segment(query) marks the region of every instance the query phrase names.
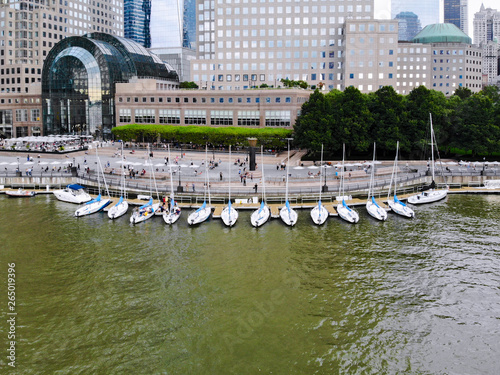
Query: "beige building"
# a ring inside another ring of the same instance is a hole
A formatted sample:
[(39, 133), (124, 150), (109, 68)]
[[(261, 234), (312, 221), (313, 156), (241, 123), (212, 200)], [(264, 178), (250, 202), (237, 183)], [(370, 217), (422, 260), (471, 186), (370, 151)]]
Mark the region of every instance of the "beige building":
[(28, 93), (5, 93), (0, 95), (0, 132), (9, 137), (18, 137), (42, 135), (43, 129), (42, 117), (41, 86), (40, 82), (28, 86)]
[(197, 1), (197, 58), (191, 62), (191, 76), (193, 81), (213, 90), (240, 90), (265, 84), (275, 87), (280, 86), (280, 79), (302, 80), (313, 86), (317, 86), (321, 83), (326, 90), (335, 88), (340, 89), (344, 86), (343, 27), (346, 19), (373, 19), (374, 11), (374, 0), (345, 1), (341, 0), (313, 1), (301, 0), (283, 2), (246, 0), (228, 1), (216, 1)]
[(291, 128), (300, 112), (301, 105), (309, 99), (311, 91), (299, 89), (256, 89), (241, 91), (215, 90), (173, 90), (159, 81), (145, 79), (130, 83), (117, 83), (115, 96), (117, 120), (117, 126), (136, 123), (153, 124), (224, 126), (273, 127), (280, 127)]
[(347, 20), (345, 24), (344, 39), (345, 52), (344, 57), (345, 78), (344, 79), (345, 83), (341, 88), (352, 86), (357, 88), (362, 92), (373, 92), (384, 86), (396, 86), (398, 46), (398, 20), (375, 20)]
[(397, 75), (396, 92), (405, 95), (415, 88), (420, 86), (424, 86), (428, 88), (432, 86), (431, 80), (432, 76), (431, 71), (431, 48), (429, 45), (417, 43), (404, 43), (400, 42), (398, 46), (397, 69)]

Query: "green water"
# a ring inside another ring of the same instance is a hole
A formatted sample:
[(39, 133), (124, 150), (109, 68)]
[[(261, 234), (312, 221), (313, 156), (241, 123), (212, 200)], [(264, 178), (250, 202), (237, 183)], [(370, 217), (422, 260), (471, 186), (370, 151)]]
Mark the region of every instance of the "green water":
[[(125, 216), (112, 222), (103, 213), (77, 219), (72, 216), (77, 207), (44, 195), (25, 200), (0, 197), (0, 310), (3, 322), (0, 326), (0, 372), (16, 374), (456, 374), (498, 374), (500, 299), (500, 196), (486, 196), (449, 196), (447, 201), (416, 208), (416, 220), (409, 220), (390, 215), (386, 223), (376, 222), (360, 209), (360, 222), (353, 226), (331, 217), (323, 227), (313, 226), (308, 211), (300, 211), (297, 226), (291, 229), (275, 219), (257, 230), (250, 226), (250, 212), (241, 212), (237, 225), (229, 230), (217, 219), (192, 228), (186, 224), (187, 211), (175, 226), (167, 227), (159, 217), (132, 227)], [(7, 366), (7, 263), (16, 263), (16, 369)]]

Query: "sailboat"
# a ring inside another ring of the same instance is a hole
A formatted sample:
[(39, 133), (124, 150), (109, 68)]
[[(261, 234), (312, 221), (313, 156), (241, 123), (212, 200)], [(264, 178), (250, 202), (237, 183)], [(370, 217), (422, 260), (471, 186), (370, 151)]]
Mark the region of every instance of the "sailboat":
[(432, 181), (430, 185), (423, 188), (421, 193), (413, 195), (408, 198), (408, 202), (414, 205), (435, 202), (446, 198), (448, 192), (448, 188), (442, 189), (435, 189), (435, 172), (434, 149), (435, 144), (439, 157), (439, 152), (437, 148), (437, 144), (433, 128), (432, 117), (430, 113), (430, 121), (431, 143), (431, 156), (432, 158), (431, 163)]
[(270, 216), (270, 210), (265, 201), (265, 187), (264, 168), (263, 147), (261, 144), (261, 155), (262, 163), (261, 161), (262, 177), (262, 199), (260, 207), (252, 213), (251, 218), (251, 224), (255, 227), (260, 227), (269, 220)]
[(376, 219), (384, 222), (387, 218), (387, 211), (378, 205), (373, 195), (374, 187), (374, 182), (375, 162), (376, 148), (376, 144), (374, 143), (373, 157), (373, 161), (371, 167), (371, 173), (369, 187), (368, 196), (366, 204), (366, 209), (369, 214)]
[[(405, 204), (398, 199), (396, 189), (397, 191), (397, 174), (398, 166), (399, 140), (397, 143), (397, 148), (395, 160), (391, 177), (391, 185), (389, 189), (388, 195), (387, 202), (392, 211), (399, 215), (409, 218), (413, 218), (415, 216), (414, 211)], [(392, 181), (394, 181), (394, 196), (391, 200), (390, 197), (392, 186)]]
[(280, 217), (285, 224), (290, 226), (294, 226), (297, 222), (298, 216), (297, 212), (293, 209), (290, 206), (288, 198), (288, 191), (289, 169), (289, 162), (290, 160), (289, 155), (290, 147), (288, 141), (288, 154), (286, 166), (286, 187), (285, 206), (282, 207), (280, 211)]
[[(206, 146), (205, 165), (205, 183), (206, 185), (204, 201), (201, 207), (196, 210), (189, 215), (187, 221), (189, 225), (196, 225), (202, 223), (210, 217), (211, 213), (210, 190), (208, 172), (208, 156), (207, 158), (208, 150), (208, 146)], [(208, 206), (206, 199), (208, 191)]]
[(150, 197), (149, 202), (139, 207), (134, 209), (130, 218), (130, 224), (136, 224), (142, 222), (153, 217), (155, 213), (158, 209), (161, 203), (154, 203), (152, 196), (152, 188), (151, 181), (153, 180), (155, 185), (157, 196), (159, 202), (159, 196), (154, 175), (153, 164), (150, 159), (149, 145), (148, 148), (148, 163), (151, 167), (150, 188)]
[[(172, 164), (169, 165), (170, 171), (170, 178), (171, 190), (170, 203), (167, 210), (163, 212), (163, 219), (165, 223), (170, 225), (174, 223), (179, 219), (181, 214), (181, 210), (174, 198), (173, 176), (172, 175)], [(170, 156), (170, 149), (168, 145), (169, 160), (172, 160)]]
[(344, 166), (345, 152), (345, 143), (343, 146), (343, 154), (340, 186), (339, 188), (340, 192), (339, 194), (342, 200), (342, 202), (337, 205), (336, 209), (340, 217), (346, 221), (353, 224), (359, 222), (359, 216), (357, 212), (349, 207), (345, 202), (344, 187), (344, 178), (345, 170)]
[(123, 169), (123, 142), (121, 142), (122, 149), (121, 156), (121, 165), (120, 169), (121, 173), (121, 187), (122, 193), (120, 197), (118, 202), (108, 210), (108, 217), (111, 219), (115, 219), (125, 214), (128, 210), (129, 205), (125, 198), (126, 198), (125, 172)]
[(231, 202), (231, 144), (229, 147), (229, 161), (228, 165), (229, 165), (228, 169), (229, 187), (229, 194), (228, 205), (223, 209), (221, 214), (221, 218), (225, 225), (231, 227), (235, 224), (238, 218), (238, 213), (236, 209), (232, 207)]
[[(322, 225), (326, 220), (329, 214), (328, 213), (327, 209), (323, 206), (321, 202), (322, 186), (322, 173), (323, 175), (322, 171), (320, 174), (319, 193), (319, 200), (317, 205), (312, 209), (310, 214), (312, 219), (314, 223), (318, 225)], [(320, 162), (321, 172), (323, 169), (323, 146), (322, 144), (321, 153), (321, 164)]]
[[(111, 203), (111, 199), (109, 199), (109, 192), (100, 160), (97, 153), (97, 147), (96, 150), (96, 154), (98, 167), (97, 168), (97, 173), (98, 187), (99, 193), (97, 197), (86, 203), (81, 207), (76, 210), (74, 215), (77, 217), (83, 216), (95, 213), (101, 211)], [(102, 199), (101, 192), (100, 182), (99, 175), (102, 171), (102, 175), (108, 197), (108, 199)]]

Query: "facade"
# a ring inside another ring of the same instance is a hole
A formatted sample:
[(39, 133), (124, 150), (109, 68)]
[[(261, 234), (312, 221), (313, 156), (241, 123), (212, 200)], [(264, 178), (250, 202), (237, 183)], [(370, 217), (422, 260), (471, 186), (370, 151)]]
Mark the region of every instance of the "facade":
[(444, 23), (450, 23), (456, 26), (466, 34), (468, 34), (468, 0), (444, 0)]
[(479, 12), (475, 14), (473, 23), (474, 27), (474, 42), (481, 46), (483, 55), (483, 71), (486, 76), (487, 84), (500, 84), (500, 70), (499, 66), (500, 52), (500, 47), (499, 43), (500, 39), (500, 12), (494, 9), (488, 8), (486, 10), (482, 4)]
[(178, 76), (170, 67), (139, 44), (130, 40), (101, 33), (92, 33), (84, 36), (67, 38), (58, 43), (50, 52), (44, 64), (42, 76), (43, 135), (60, 134), (77, 134), (94, 135), (106, 138), (111, 137), (111, 128), (116, 125), (114, 100), (116, 82), (129, 82), (145, 77), (153, 78), (165, 87), (171, 90), (178, 87)]
[(196, 14), (196, 0), (149, 0), (151, 3), (151, 48), (182, 48), (196, 49), (196, 27), (197, 23)]
[(133, 40), (138, 43), (147, 48), (151, 47), (150, 21), (151, 13), (151, 0), (124, 0), (124, 37)]
[(36, 136), (42, 134), (43, 127), (42, 123), (41, 86), (39, 82), (29, 86), (28, 93), (5, 93), (0, 96), (0, 132), (4, 134), (7, 138), (13, 137)]
[(313, 86), (321, 84), (325, 89), (342, 88), (344, 84), (343, 27), (346, 20), (373, 19), (373, 0), (361, 0), (354, 2), (346, 2), (342, 0), (330, 0), (318, 2), (299, 0), (292, 2), (254, 1), (244, 0), (235, 2), (219, 1), (197, 1), (197, 59), (192, 61), (191, 70), (193, 82), (206, 82), (207, 89), (222, 90), (240, 90), (263, 85), (278, 87), (281, 79), (302, 80)]
[(194, 50), (196, 49), (196, 0), (184, 0), (183, 15), (183, 29), (182, 48), (188, 48)]
[(403, 12), (396, 15), (395, 19), (398, 20), (398, 37), (399, 41), (411, 41), (422, 29), (420, 21), (417, 15), (412, 12)]
[[(170, 48), (152, 48), (148, 50), (158, 56), (161, 60), (167, 63), (178, 73), (180, 82), (191, 81), (190, 61), (196, 58), (196, 52), (189, 48), (174, 47)], [(196, 83), (200, 86), (198, 87), (203, 87), (200, 81)]]
[(146, 79), (127, 83), (116, 83), (116, 100), (117, 126), (136, 123), (153, 124), (188, 125), (267, 127), (279, 127), (292, 128), (300, 111), (301, 107), (309, 98), (311, 91), (299, 89), (270, 89), (237, 91), (179, 90), (174, 90), (155, 81)]
[(424, 85), (430, 89), (443, 92), (447, 96), (451, 96), (457, 88), (462, 87), (468, 88), (473, 92), (479, 92), (483, 86), (482, 59), (482, 49), (471, 44), (471, 39), (454, 25), (450, 24), (427, 25), (413, 40), (412, 43), (401, 43), (398, 50), (398, 74), (397, 93), (408, 94), (415, 86)]
[(345, 87), (353, 86), (364, 92), (370, 92), (378, 90), (381, 86), (396, 86), (397, 62), (398, 36), (397, 20), (348, 20), (345, 24), (345, 36), (344, 40), (345, 52)]
[(412, 12), (417, 15), (421, 23), (421, 26), (424, 27), (430, 24), (435, 24), (440, 22), (440, 0), (391, 0), (391, 18), (395, 18), (399, 13), (406, 12)]

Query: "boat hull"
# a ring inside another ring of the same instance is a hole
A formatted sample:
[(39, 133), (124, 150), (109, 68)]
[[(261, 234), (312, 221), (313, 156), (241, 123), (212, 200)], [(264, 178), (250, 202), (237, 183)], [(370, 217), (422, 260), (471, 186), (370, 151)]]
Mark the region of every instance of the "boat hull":
[(329, 214), (326, 208), (322, 205), (321, 206), (317, 205), (311, 210), (311, 211), (310, 215), (313, 222), (317, 225), (321, 225), (325, 223), (327, 218), (328, 218)]
[(431, 188), (430, 190), (424, 191), (418, 194), (410, 196), (407, 201), (412, 204), (415, 205), (430, 203), (436, 202), (441, 200), (447, 197), (448, 189), (442, 189), (436, 190)]
[(130, 218), (130, 223), (133, 224), (137, 224), (147, 220), (155, 216), (154, 213), (158, 208), (160, 203), (156, 203), (151, 206), (151, 208), (152, 212), (151, 212), (147, 209), (143, 212), (133, 212), (133, 213)]
[(82, 207), (81, 207), (75, 211), (75, 217), (79, 217), (89, 215), (98, 212), (102, 210), (111, 203), (111, 199), (101, 199), (100, 201), (87, 204)]
[(191, 213), (188, 217), (188, 221), (187, 219), (189, 225), (196, 225), (201, 223), (205, 221), (210, 217), (211, 213), (211, 209), (210, 207), (206, 207), (204, 208)]
[(181, 215), (181, 211), (177, 212), (179, 213), (165, 211), (163, 214), (163, 220), (164, 220), (166, 224), (172, 225), (173, 224), (179, 219)]
[(387, 211), (379, 206), (369, 201), (366, 205), (366, 209), (370, 216), (371, 216), (376, 219), (381, 221), (385, 221), (387, 218)]
[(85, 203), (93, 199), (92, 198), (88, 193), (87, 193), (83, 191), (72, 191), (65, 189), (53, 191), (54, 196), (58, 199), (58, 200), (70, 203), (79, 204)]
[(115, 219), (120, 217), (127, 213), (128, 209), (129, 206), (127, 201), (122, 201), (122, 202), (110, 208), (107, 213), (109, 218), (111, 219)]
[(232, 207), (230, 207), (226, 206), (223, 210), (221, 214), (221, 218), (223, 222), (226, 226), (232, 227), (236, 222), (239, 216), (237, 210)]
[(344, 220), (350, 223), (357, 223), (359, 220), (359, 214), (355, 211), (351, 209), (349, 209), (343, 205), (342, 204), (338, 204), (336, 208), (336, 210), (340, 217)]
[(298, 216), (297, 212), (293, 209), (285, 206), (281, 208), (280, 213), (280, 217), (283, 222), (287, 225), (289, 226), (293, 226), (297, 223)]
[(404, 217), (409, 218), (413, 218), (415, 215), (413, 210), (407, 206), (403, 205), (399, 202), (395, 202), (394, 200), (388, 200), (388, 204), (392, 211), (397, 214)]
[(251, 222), (252, 226), (256, 227), (260, 227), (268, 221), (270, 217), (270, 211), (269, 207), (264, 205), (262, 208), (254, 211), (251, 216)]
[(31, 197), (35, 196), (36, 193), (33, 191), (29, 191), (18, 189), (20, 190), (14, 191), (6, 191), (6, 195), (10, 197), (17, 198)]

